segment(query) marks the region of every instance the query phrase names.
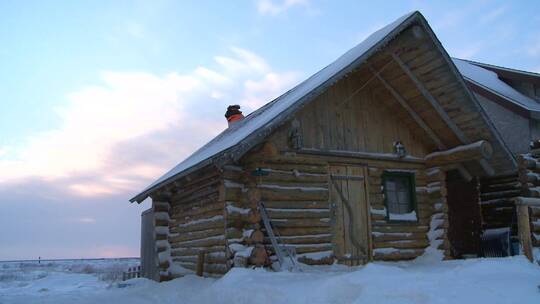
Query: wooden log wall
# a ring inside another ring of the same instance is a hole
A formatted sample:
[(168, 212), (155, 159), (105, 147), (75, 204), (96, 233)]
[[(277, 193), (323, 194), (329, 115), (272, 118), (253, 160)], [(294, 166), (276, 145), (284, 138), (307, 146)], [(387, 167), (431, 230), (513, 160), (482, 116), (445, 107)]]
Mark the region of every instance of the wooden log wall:
[(499, 176), (482, 178), (480, 181), (480, 198), (482, 221), (482, 230), (508, 227), (512, 227), (512, 235), (517, 235), (517, 229), (515, 217), (516, 212), (514, 199), (521, 194), (521, 183), (518, 178), (518, 174), (511, 174)]
[(169, 222), (170, 220), (169, 215), (170, 205), (168, 201), (164, 200), (153, 199), (152, 204), (154, 220), (154, 229), (155, 249), (157, 253), (157, 258), (156, 262), (159, 272), (159, 281), (165, 281), (170, 279), (169, 267), (171, 266), (171, 247), (168, 239), (169, 233)]
[(383, 167), (370, 166), (368, 169), (369, 195), (370, 202), (371, 224), (373, 251), (373, 259), (386, 261), (401, 260), (408, 260), (413, 259), (423, 254), (425, 249), (429, 244), (428, 233), (434, 208), (433, 200), (430, 196), (430, 190), (428, 182), (428, 176), (423, 168), (411, 169), (404, 169), (415, 174), (417, 209), (416, 209), (418, 221), (409, 222), (405, 221), (401, 222), (392, 221), (388, 221), (386, 215), (386, 207), (384, 203), (384, 191), (382, 183), (382, 175), (385, 170), (404, 170), (399, 163), (393, 163)]
[[(522, 155), (518, 158), (519, 170), (518, 168), (519, 180), (521, 183), (521, 197), (527, 197), (540, 198), (540, 152), (539, 148), (534, 150), (531, 150), (529, 154)], [(540, 247), (540, 206), (529, 206), (529, 215), (531, 238), (533, 247)]]
[(242, 238), (228, 239), (229, 249), (234, 257), (234, 266), (255, 265), (259, 266), (268, 265), (270, 261), (268, 257), (274, 254), (274, 250), (264, 228), (261, 224), (261, 220), (257, 205), (259, 201), (263, 203), (269, 215), (282, 244), (294, 247), (300, 261), (311, 264), (333, 263), (332, 252), (332, 241), (328, 197), (327, 164), (319, 161), (307, 162), (290, 160), (251, 162), (242, 168), (238, 167), (236, 177), (230, 168), (226, 174), (226, 195), (229, 212), (236, 212), (244, 214), (237, 220), (227, 220), (227, 227), (242, 230)]
[(250, 169), (238, 166), (227, 165), (223, 169), (225, 210), (226, 246), (228, 262), (229, 267), (245, 267), (249, 265), (263, 266), (268, 264), (268, 255), (263, 243), (264, 237), (260, 223), (261, 217), (256, 205), (260, 199), (260, 193), (254, 184), (254, 182), (250, 177)]
[(221, 173), (217, 170), (207, 170), (190, 177), (173, 187), (170, 197), (170, 206), (169, 239), (171, 260), (172, 266), (168, 269), (172, 278), (183, 274), (197, 271), (197, 259), (200, 253), (204, 251), (203, 276), (220, 276), (227, 272), (230, 266), (227, 257), (225, 237), (225, 217), (224, 210), (225, 204), (223, 194), (223, 184)]
[(451, 259), (452, 257), (450, 245), (448, 238), (448, 230), (449, 226), (447, 197), (446, 178), (446, 173), (438, 167), (433, 167), (426, 171), (428, 185), (427, 188), (428, 195), (433, 206), (433, 211), (430, 224), (430, 240), (431, 246), (433, 246), (437, 249), (443, 251), (445, 259)]
[[(422, 163), (414, 162), (390, 161), (344, 157), (338, 154), (334, 157), (327, 155), (283, 153), (280, 155), (247, 162), (244, 174), (249, 174), (249, 170), (260, 170), (268, 174), (252, 178), (252, 186), (258, 189), (259, 198), (265, 205), (274, 224), (284, 243), (295, 247), (300, 262), (311, 264), (329, 264), (334, 262), (333, 226), (329, 197), (329, 180), (328, 165), (334, 163), (367, 166), (368, 199), (371, 225), (370, 229), (373, 260), (409, 260), (420, 256), (430, 244), (428, 232), (436, 236), (431, 242), (444, 251), (446, 256), (450, 256), (446, 236), (448, 224), (447, 215), (445, 175), (440, 169), (426, 170)], [(382, 184), (382, 175), (385, 170), (414, 172), (415, 176), (418, 221), (410, 222), (387, 221)], [(229, 192), (240, 196), (242, 191), (248, 194), (251, 190), (244, 182), (244, 189), (227, 191), (227, 200), (231, 200)], [(264, 243), (270, 255), (274, 254), (269, 241), (266, 237)], [(264, 230), (258, 225), (250, 224), (252, 228)], [(241, 204), (240, 208), (250, 208)]]

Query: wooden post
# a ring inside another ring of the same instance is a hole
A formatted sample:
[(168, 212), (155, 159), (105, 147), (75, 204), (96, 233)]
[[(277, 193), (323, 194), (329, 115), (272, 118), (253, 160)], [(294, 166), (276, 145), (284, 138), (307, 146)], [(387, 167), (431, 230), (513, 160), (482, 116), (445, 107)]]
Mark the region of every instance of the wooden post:
[(198, 255), (197, 263), (196, 267), (196, 275), (201, 277), (203, 276), (204, 268), (205, 253), (204, 251), (200, 251)]
[(531, 262), (533, 261), (532, 248), (532, 244), (530, 227), (529, 218), (529, 205), (519, 204), (517, 207), (517, 215), (519, 236), (520, 244), (523, 251), (525, 255)]

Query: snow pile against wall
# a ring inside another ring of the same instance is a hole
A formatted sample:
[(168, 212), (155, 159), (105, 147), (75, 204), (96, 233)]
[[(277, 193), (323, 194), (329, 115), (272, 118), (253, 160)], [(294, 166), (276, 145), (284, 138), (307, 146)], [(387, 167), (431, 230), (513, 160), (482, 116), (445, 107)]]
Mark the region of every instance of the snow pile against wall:
[[(523, 256), (508, 258), (478, 259), (449, 261), (418, 265), (413, 262), (393, 263), (372, 263), (363, 267), (349, 268), (338, 266), (304, 266), (304, 272), (273, 272), (260, 269), (255, 270), (235, 268), (220, 279), (202, 278), (191, 275), (168, 282), (160, 283), (144, 279), (134, 279), (121, 284), (110, 285), (98, 283), (97, 278), (82, 274), (78, 276), (62, 273), (23, 282), (0, 282), (0, 302), (5, 303), (99, 303), (132, 304), (155, 303), (191, 303), (195, 304), (218, 303), (360, 303), (491, 303), (537, 303), (540, 296), (537, 285), (540, 281), (540, 267), (527, 261)], [(0, 275), (3, 270), (0, 262)]]

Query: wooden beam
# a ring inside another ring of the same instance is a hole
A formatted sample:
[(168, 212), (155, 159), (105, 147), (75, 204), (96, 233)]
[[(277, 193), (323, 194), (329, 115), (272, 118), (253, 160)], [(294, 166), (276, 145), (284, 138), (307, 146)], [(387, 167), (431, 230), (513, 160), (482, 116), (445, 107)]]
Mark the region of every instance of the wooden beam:
[(436, 111), (446, 124), (453, 132), (460, 141), (464, 144), (470, 143), (469, 141), (463, 132), (461, 131), (436, 100), (428, 91), (424, 86), (420, 80), (415, 76), (409, 68), (397, 55), (392, 53), (392, 57), (394, 60), (413, 82), (422, 95), (424, 96)]
[[(394, 60), (413, 82), (417, 88), (424, 97), (432, 106), (446, 124), (463, 144), (469, 144), (470, 140), (466, 136), (461, 130), (448, 115), (447, 113), (437, 101), (425, 87), (423, 84), (403, 61), (394, 53), (390, 54)], [(481, 166), (488, 176), (493, 176), (495, 172), (491, 165), (486, 161), (481, 159), (479, 162)]]
[(367, 80), (357, 89), (353, 92), (346, 98), (338, 103), (337, 107), (344, 105), (346, 103), (353, 97), (364, 89), (372, 80), (376, 78), (376, 74), (377, 75), (383, 72), (392, 62), (392, 60), (388, 60), (378, 71)]
[(446, 149), (446, 147), (435, 133), (409, 105), (405, 100), (386, 80), (379, 74), (375, 72), (371, 65), (368, 65), (369, 70), (373, 73), (384, 86), (415, 121), (428, 135), (431, 139), (435, 142), (439, 149), (444, 150)]
[(488, 176), (493, 176), (495, 175), (495, 171), (491, 165), (485, 159), (481, 159), (480, 161), (479, 159), (479, 163), (485, 172)]
[(476, 160), (487, 159), (492, 158), (493, 150), (490, 144), (484, 140), (483, 140), (467, 145), (458, 146), (448, 150), (436, 152), (426, 155), (425, 159), (428, 166), (443, 166), (449, 164), (455, 163), (459, 163)]
[[(379, 74), (375, 72), (373, 68), (367, 63), (369, 69), (378, 79), (392, 95), (398, 102), (408, 113), (415, 121), (428, 135), (436, 144), (440, 150), (446, 150), (447, 148), (437, 135), (434, 132), (422, 119), (409, 105), (399, 93)], [(464, 179), (468, 181), (472, 179), (471, 175), (462, 164), (457, 164), (457, 168), (464, 178)]]
[(329, 150), (325, 150), (309, 148), (305, 148), (293, 151), (299, 154), (314, 155), (318, 155), (340, 157), (350, 157), (367, 159), (385, 161), (394, 161), (416, 163), (423, 163), (425, 162), (423, 158), (412, 156), (400, 157), (394, 154), (386, 153), (374, 153), (358, 151), (351, 151)]
[(540, 198), (526, 197), (518, 197), (514, 199), (516, 205), (524, 205), (529, 206), (540, 207)]

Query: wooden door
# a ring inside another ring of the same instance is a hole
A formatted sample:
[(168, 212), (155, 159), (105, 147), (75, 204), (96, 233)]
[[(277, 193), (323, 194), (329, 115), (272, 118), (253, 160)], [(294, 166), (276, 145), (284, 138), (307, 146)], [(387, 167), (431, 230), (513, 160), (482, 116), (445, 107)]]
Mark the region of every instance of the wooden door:
[(329, 167), (330, 175), (330, 205), (332, 208), (332, 219), (334, 230), (334, 253), (339, 263), (353, 266), (366, 263), (369, 259), (369, 232), (368, 203), (366, 187), (366, 168), (361, 166), (343, 165), (333, 165)]
[(463, 180), (457, 171), (451, 171), (447, 173), (446, 183), (447, 189), (448, 218), (449, 220), (448, 236), (451, 246), (451, 252), (454, 257), (459, 258), (466, 254), (480, 254), (480, 248), (481, 222), (481, 217), (479, 201), (479, 192), (477, 179), (475, 178), (468, 182)]

